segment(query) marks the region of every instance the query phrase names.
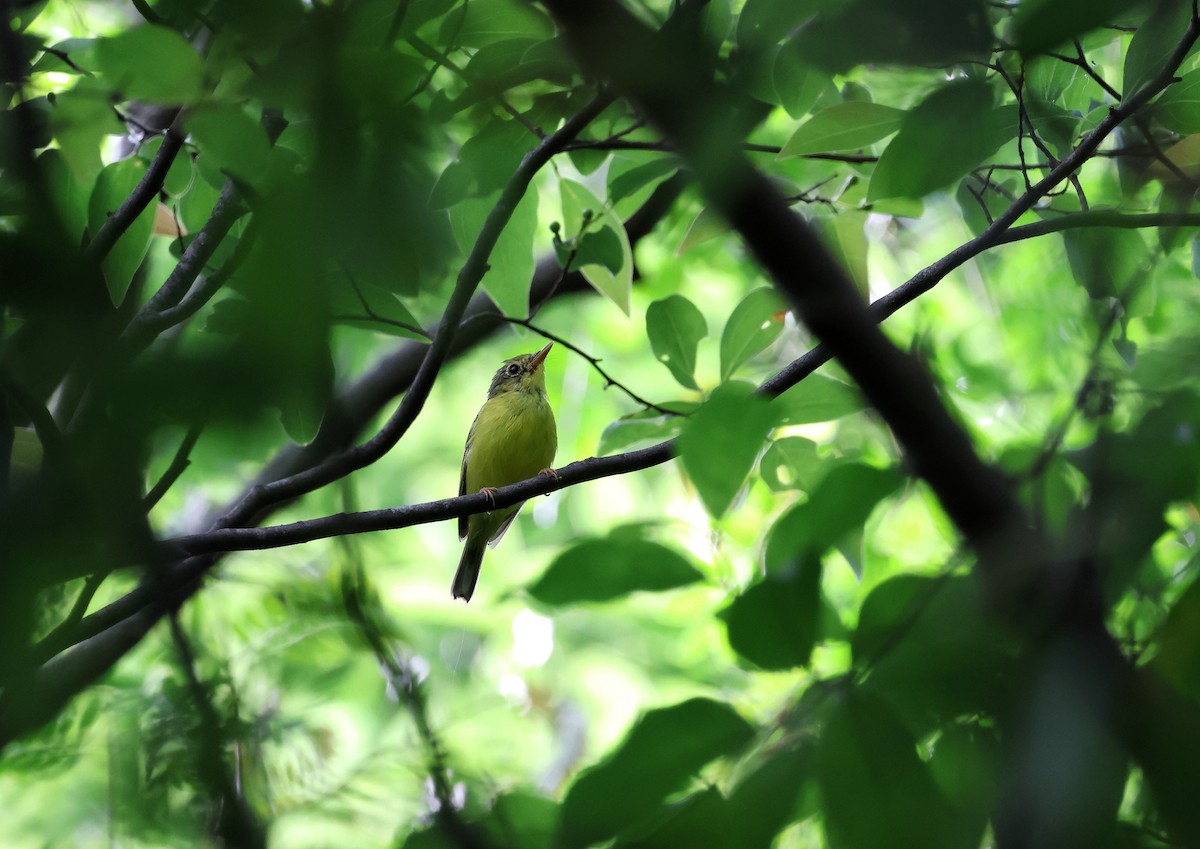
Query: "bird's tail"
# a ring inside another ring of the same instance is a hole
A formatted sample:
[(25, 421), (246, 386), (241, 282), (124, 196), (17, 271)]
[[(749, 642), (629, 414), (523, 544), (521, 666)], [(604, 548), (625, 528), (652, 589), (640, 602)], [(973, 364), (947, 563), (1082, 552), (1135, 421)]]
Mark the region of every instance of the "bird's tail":
[(468, 603), (474, 592), (487, 542), (484, 538), (477, 539), (468, 535), (461, 558), (452, 583), (452, 599), (462, 598)]

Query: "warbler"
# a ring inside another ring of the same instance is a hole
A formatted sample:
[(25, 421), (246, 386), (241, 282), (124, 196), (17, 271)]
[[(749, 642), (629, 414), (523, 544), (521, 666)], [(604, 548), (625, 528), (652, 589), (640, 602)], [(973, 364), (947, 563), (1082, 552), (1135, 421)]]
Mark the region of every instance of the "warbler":
[[(541, 474), (556, 475), (550, 467), (556, 453), (557, 439), (555, 419), (547, 397), (543, 365), (553, 342), (535, 353), (525, 354), (506, 360), (493, 377), (487, 399), (475, 418), (467, 438), (461, 469), (459, 495), (485, 492), (491, 498), (496, 489)], [(524, 502), (513, 506), (459, 518), (458, 527), (459, 538), (466, 541), (452, 585), (452, 597), (469, 601), (474, 591), (486, 546), (497, 545)]]

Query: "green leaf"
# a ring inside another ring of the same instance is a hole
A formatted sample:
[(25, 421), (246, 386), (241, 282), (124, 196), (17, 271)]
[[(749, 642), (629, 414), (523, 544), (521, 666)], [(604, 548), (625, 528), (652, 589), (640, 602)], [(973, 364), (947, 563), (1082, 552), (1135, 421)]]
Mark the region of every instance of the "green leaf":
[(821, 563), (819, 557), (808, 557), (796, 562), (794, 568), (770, 573), (761, 581), (740, 594), (719, 615), (726, 625), (730, 646), (743, 658), (759, 668), (767, 670), (783, 670), (807, 666), (817, 633)]
[[(1157, 3), (1151, 14), (1137, 29), (1126, 50), (1123, 72), (1122, 91), (1126, 98), (1132, 95), (1160, 71), (1187, 29), (1193, 5), (1185, 0), (1167, 0)], [(1190, 53), (1196, 49), (1193, 44)]]
[(1017, 6), (1013, 18), (1013, 37), (1017, 47), (1027, 55), (1047, 52), (1080, 35), (1101, 26), (1126, 9), (1128, 4), (1123, 0), (1025, 0)]
[(576, 603), (609, 601), (639, 591), (660, 591), (672, 589), (702, 580), (703, 576), (678, 552), (655, 542), (618, 535), (602, 539), (592, 539), (577, 543), (559, 554), (546, 570), (528, 589), (531, 596), (542, 603), (553, 606), (562, 606)]
[(95, 179), (102, 166), (100, 153), (101, 143), (105, 136), (122, 133), (125, 129), (115, 116), (108, 94), (93, 79), (83, 78), (73, 88), (57, 94), (51, 116), (51, 125), (54, 136), (76, 179), (89, 183)]
[(254, 183), (263, 176), (270, 153), (270, 146), (262, 126), (237, 106), (225, 103), (204, 103), (187, 112), (186, 124), (188, 131), (199, 144), (203, 155), (213, 156), (221, 170), (243, 181)]
[(927, 766), (917, 757), (916, 742), (882, 701), (851, 689), (838, 703), (823, 728), (818, 751), (818, 780), (821, 791), (826, 836), (832, 849), (972, 849), (949, 804), (932, 779)]
[(1170, 86), (1155, 102), (1152, 108), (1154, 116), (1161, 125), (1167, 129), (1184, 135), (1200, 133), (1200, 69), (1183, 75), (1180, 81)]
[(793, 39), (782, 45), (775, 57), (772, 71), (773, 81), (777, 99), (791, 117), (796, 120), (804, 117), (824, 94), (832, 89), (832, 77), (828, 72), (814, 67), (805, 61), (802, 48)]
[[(601, 436), (597, 454), (602, 456), (619, 451), (626, 450), (643, 443), (657, 443), (676, 437), (681, 430), (685, 419), (682, 415), (670, 416), (651, 411), (618, 419), (607, 426)], [(690, 412), (696, 405), (674, 402), (661, 405), (666, 409), (679, 409), (683, 412)]]
[(720, 344), (721, 370), (721, 381), (727, 380), (742, 364), (774, 342), (782, 330), (783, 324), (782, 319), (775, 316), (786, 308), (781, 298), (770, 288), (762, 288), (751, 291), (734, 309), (723, 331)]
[(680, 163), (673, 157), (660, 157), (610, 177), (608, 186), (609, 200), (614, 205), (645, 187), (658, 184), (678, 171)]
[(1032, 97), (1051, 103), (1056, 103), (1075, 77), (1080, 68), (1075, 65), (1054, 57), (1041, 55), (1032, 57), (1026, 61), (1024, 66), (1027, 90)]
[(441, 37), (442, 43), (459, 47), (483, 47), (503, 40), (524, 38), (545, 39), (554, 36), (554, 24), (540, 9), (518, 0), (471, 0), (465, 10), (465, 16), (460, 19), (457, 13), (445, 19), (442, 26)]
[(868, 189), (868, 201), (897, 197), (918, 198), (952, 183), (977, 166), (1016, 134), (1016, 108), (993, 108), (992, 88), (985, 82), (966, 80), (952, 82), (936, 91), (908, 113), (899, 132), (880, 156)]
[(112, 87), (127, 100), (140, 100), (173, 105), (189, 103), (199, 97), (202, 89), (203, 63), (195, 49), (179, 34), (163, 27), (146, 25), (124, 31), (112, 37), (99, 40), (95, 47), (97, 65)]
[[(520, 200), (487, 259), (489, 267), (482, 281), (483, 287), (504, 315), (525, 318), (529, 311), (529, 293), (535, 265), (534, 242), (537, 236), (538, 212), (538, 192), (531, 187)], [(450, 221), (455, 238), (464, 255), (471, 251), (488, 217), (495, 205), (498, 195), (493, 195), (486, 198), (462, 200), (450, 208)]]
[(580, 183), (566, 179), (560, 180), (564, 225), (568, 233), (578, 233), (583, 227), (582, 212), (587, 209), (592, 210), (593, 218), (589, 225), (589, 233), (595, 233), (597, 226), (608, 230), (620, 245), (621, 259), (619, 270), (614, 271), (605, 265), (594, 263), (584, 264), (576, 263), (581, 273), (590, 285), (617, 305), (625, 314), (629, 316), (633, 278), (633, 256), (628, 237), (623, 224), (609, 206), (605, 204)]
[(866, 213), (854, 211), (845, 211), (834, 215), (815, 217), (809, 220), (809, 224), (815, 229), (831, 252), (850, 276), (865, 301), (869, 293), (868, 262), (867, 254), (869, 245), (865, 229)]
[(549, 847), (560, 815), (558, 802), (531, 791), (516, 790), (505, 793), (497, 798), (491, 809), (479, 822), (496, 846), (522, 847), (522, 849), (533, 849), (537, 847)]
[(806, 795), (816, 796), (812, 786), (815, 780), (816, 762), (815, 750), (809, 743), (771, 748), (765, 760), (739, 781), (730, 794), (728, 802), (729, 816), (736, 830), (737, 845), (748, 847), (766, 847), (774, 845), (773, 838), (791, 822), (805, 818), (805, 813), (800, 810), (802, 798)]
[[(152, 235), (156, 203), (150, 203), (129, 226), (103, 261), (102, 268), (112, 302), (115, 306), (123, 300), (133, 276), (147, 253)], [(111, 164), (103, 169), (97, 179), (88, 205), (88, 227), (94, 235), (108, 218), (132, 192), (145, 172), (145, 166), (138, 158), (128, 158)]]
[(696, 216), (691, 223), (683, 239), (676, 250), (676, 255), (681, 256), (698, 245), (729, 232), (730, 228), (726, 220), (710, 207), (704, 207)]
[(603, 227), (598, 230), (589, 231), (579, 239), (575, 251), (574, 266), (581, 267), (592, 265), (600, 265), (615, 274), (620, 272), (624, 263), (624, 256), (621, 241), (611, 228)]
[(602, 762), (582, 773), (570, 788), (562, 805), (562, 814), (555, 844), (563, 849), (578, 849), (609, 838), (630, 828), (657, 808), (663, 799), (712, 760), (735, 752), (751, 740), (754, 729), (728, 705), (705, 698), (695, 698), (671, 707), (650, 711), (638, 721), (618, 748)]
[(819, 373), (812, 373), (771, 402), (779, 408), (781, 420), (788, 424), (805, 424), (832, 421), (863, 409), (866, 405), (857, 389), (847, 384)]
[(903, 111), (871, 102), (853, 101), (834, 105), (816, 113), (808, 120), (800, 125), (784, 145), (779, 155), (780, 159), (806, 154), (855, 149), (865, 147), (898, 131), (905, 116)]
[(986, 58), (993, 38), (987, 8), (981, 0), (854, 0), (836, 3), (836, 8), (809, 21), (796, 35), (797, 45), (809, 62), (830, 72), (844, 73), (859, 64), (870, 63), (912, 65), (939, 65), (961, 61), (967, 57)]
[(433, 209), (444, 209), (452, 206), (462, 199), (486, 196), (501, 189), (514, 172), (532, 143), (528, 130), (517, 121), (495, 118), (465, 141), (459, 151), (457, 158), (444, 169), (432, 190), (430, 204)]
[(699, 390), (694, 375), (699, 341), (707, 336), (707, 325), (703, 315), (691, 301), (680, 295), (672, 295), (653, 303), (647, 308), (646, 327), (651, 347), (657, 359), (667, 366), (677, 381), (686, 388)]
[(834, 546), (846, 535), (864, 525), (879, 502), (893, 493), (905, 478), (895, 469), (880, 469), (862, 464), (846, 462), (833, 467), (824, 477), (806, 502), (797, 505), (778, 519), (769, 534), (765, 558), (767, 573), (788, 569), (793, 562), (808, 556), (819, 556)]
[(679, 453), (683, 466), (710, 514), (718, 518), (727, 511), (742, 487), (767, 435), (776, 422), (776, 415), (772, 408), (745, 383), (731, 382), (720, 385), (712, 394), (707, 402), (688, 418), (678, 439)]
[(1144, 279), (1144, 264), (1147, 258), (1147, 248), (1143, 239), (1136, 231), (1118, 228), (1087, 228), (1062, 233), (1071, 272), (1076, 282), (1083, 286), (1091, 298), (1098, 299), (1114, 297), (1127, 301)]
[(759, 463), (759, 474), (771, 489), (776, 492), (794, 489), (810, 492), (824, 471), (825, 462), (818, 453), (816, 442), (802, 437), (786, 437), (772, 441)]

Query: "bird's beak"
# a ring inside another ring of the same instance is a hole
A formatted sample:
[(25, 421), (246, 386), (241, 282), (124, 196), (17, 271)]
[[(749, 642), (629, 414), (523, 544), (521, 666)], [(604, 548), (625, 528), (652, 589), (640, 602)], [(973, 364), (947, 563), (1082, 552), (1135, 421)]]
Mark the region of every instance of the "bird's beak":
[(554, 343), (549, 343), (536, 353), (530, 361), (527, 367), (531, 372), (542, 366)]

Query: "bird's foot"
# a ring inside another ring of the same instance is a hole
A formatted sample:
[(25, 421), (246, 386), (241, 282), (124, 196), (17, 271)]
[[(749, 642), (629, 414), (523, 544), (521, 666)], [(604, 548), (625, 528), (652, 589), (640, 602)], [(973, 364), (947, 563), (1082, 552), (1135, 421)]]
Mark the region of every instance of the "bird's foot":
[(486, 500), (493, 506), (495, 505), (495, 496), (498, 490), (496, 487), (482, 487), (479, 491), (479, 493), (484, 495)]
[(552, 468), (545, 468), (538, 471), (538, 476), (544, 476), (549, 477), (557, 481), (560, 477), (557, 471)]

